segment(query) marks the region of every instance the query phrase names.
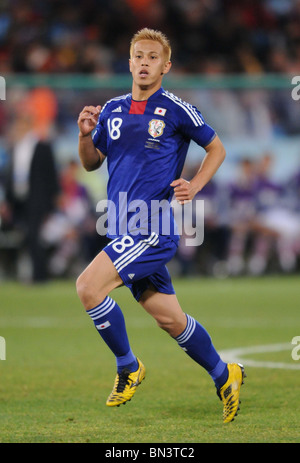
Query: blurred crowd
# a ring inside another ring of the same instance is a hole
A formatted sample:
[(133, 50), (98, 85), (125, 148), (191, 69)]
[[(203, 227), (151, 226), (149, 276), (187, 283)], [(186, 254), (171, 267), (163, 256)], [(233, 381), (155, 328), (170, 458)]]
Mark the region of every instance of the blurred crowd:
[[(260, 275), (270, 272), (292, 273), (300, 269), (300, 169), (286, 182), (274, 181), (271, 174), (274, 160), (272, 153), (266, 152), (255, 158), (242, 158), (238, 163), (238, 168), (236, 174), (229, 183), (223, 183), (213, 180), (194, 198), (204, 200), (205, 221), (204, 226), (204, 244), (199, 247), (192, 247), (186, 246), (187, 235), (182, 237), (177, 255), (180, 265), (180, 274), (185, 275), (199, 272), (220, 277), (243, 275)], [(192, 169), (188, 169), (184, 174), (187, 179), (192, 177), (196, 171)]]
[[(100, 194), (100, 177), (97, 178), (96, 197), (92, 194), (92, 189), (81, 180), (80, 174), (83, 170), (79, 165), (77, 151), (77, 131), (71, 136), (62, 135), (68, 145), (73, 140), (76, 144), (72, 156), (64, 160), (53, 141), (57, 132), (53, 131), (57, 121), (58, 107), (56, 95), (50, 89), (42, 88), (22, 93), (14, 107), (14, 115), (5, 134), (6, 162), (0, 168), (0, 278), (12, 277), (27, 281), (43, 282), (52, 277), (76, 276), (107, 243), (107, 238), (97, 233), (96, 226), (99, 216), (95, 204), (106, 197)], [(270, 272), (292, 273), (300, 270), (300, 162), (298, 172), (294, 172), (288, 180), (275, 181), (272, 175), (274, 158), (271, 152), (263, 152), (259, 155), (244, 158), (242, 154), (236, 159), (237, 169), (232, 171), (226, 181), (215, 178), (194, 198), (204, 200), (205, 219), (204, 224), (204, 243), (200, 246), (186, 246), (186, 240), (191, 237), (186, 229), (182, 235), (176, 257), (172, 263), (174, 272), (184, 276), (197, 274), (212, 275), (220, 278), (245, 274), (260, 275)], [(200, 161), (198, 153), (197, 168), (191, 160), (187, 163), (182, 176), (187, 179), (193, 178)], [(77, 114), (73, 114), (73, 125), (76, 129)], [(195, 216), (195, 223), (200, 223)]]
[[(300, 74), (300, 0), (81, 0), (1, 0), (0, 5), (0, 75), (12, 74), (19, 75), (21, 83), (23, 74), (70, 74), (70, 87), (57, 89), (37, 88), (29, 91), (24, 87), (7, 88), (6, 102), (0, 104), (0, 280), (8, 276), (28, 281), (43, 282), (49, 278), (78, 275), (81, 270), (108, 241), (96, 232), (97, 215), (96, 202), (102, 199), (99, 187), (100, 176), (96, 181), (96, 200), (92, 186), (82, 181), (77, 152), (77, 116), (85, 104), (102, 104), (116, 95), (116, 88), (103, 88), (80, 91), (72, 86), (72, 74), (114, 75), (128, 73), (129, 41), (137, 30), (146, 26), (164, 31), (170, 39), (173, 51), (173, 74), (220, 74)], [(300, 104), (291, 99), (291, 88), (201, 90), (182, 89), (177, 95), (198, 107), (223, 140), (230, 143), (241, 142), (242, 149), (233, 156), (239, 168), (228, 176), (226, 181), (214, 178), (195, 200), (204, 198), (205, 216), (205, 233), (203, 246), (186, 246), (187, 235), (181, 238), (173, 270), (181, 275), (202, 274), (220, 277), (246, 274), (259, 275), (275, 271), (286, 273), (300, 271), (300, 169), (275, 181), (272, 173), (273, 153), (263, 149), (255, 156), (243, 156), (254, 147), (291, 140), (298, 156)], [(189, 180), (196, 171), (191, 160), (186, 166), (183, 176)], [(280, 158), (280, 164), (293, 165), (288, 150)], [(131, 91), (127, 88), (117, 93)]]
[(8, 277), (37, 283), (46, 281), (50, 278), (77, 274), (99, 251), (106, 241), (106, 237), (100, 237), (96, 231), (96, 210), (90, 192), (78, 179), (79, 165), (77, 160), (70, 159), (65, 163), (54, 150), (53, 133), (57, 115), (57, 101), (55, 95), (51, 90), (44, 88), (25, 92), (18, 98), (13, 117), (8, 125), (9, 129), (6, 134), (5, 143), (6, 152), (5, 161), (0, 167), (0, 279)]
[(300, 69), (300, 0), (109, 0), (43, 0), (2, 0), (0, 4), (0, 73), (91, 73), (106, 74), (128, 72), (128, 43), (135, 31), (145, 26), (163, 30), (169, 37), (173, 46), (174, 72), (189, 73), (262, 73), (267, 72), (296, 74)]

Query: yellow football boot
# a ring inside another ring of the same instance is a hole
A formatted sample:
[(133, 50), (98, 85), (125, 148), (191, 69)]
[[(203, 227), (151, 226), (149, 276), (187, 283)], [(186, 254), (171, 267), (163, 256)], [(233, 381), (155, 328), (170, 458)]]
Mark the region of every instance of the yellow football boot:
[(241, 385), (244, 383), (244, 379), (246, 376), (243, 365), (234, 363), (227, 364), (229, 374), (226, 383), (216, 391), (220, 399), (223, 403), (223, 423), (228, 423), (233, 421), (239, 409), (240, 400), (239, 399)]
[(135, 372), (131, 372), (129, 369), (125, 368), (120, 372), (122, 373), (117, 373), (113, 389), (106, 402), (106, 405), (110, 407), (117, 406), (124, 404), (131, 399), (135, 392), (137, 387), (145, 377), (145, 368), (141, 361), (137, 358), (138, 364), (138, 368)]

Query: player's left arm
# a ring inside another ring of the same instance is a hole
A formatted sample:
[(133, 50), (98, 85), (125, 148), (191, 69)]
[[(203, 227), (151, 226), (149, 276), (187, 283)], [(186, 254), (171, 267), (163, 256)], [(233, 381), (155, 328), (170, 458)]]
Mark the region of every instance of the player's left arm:
[(224, 146), (217, 134), (212, 141), (205, 147), (206, 154), (196, 175), (189, 182), (183, 178), (176, 179), (170, 184), (174, 189), (174, 193), (177, 200), (180, 204), (184, 204), (184, 202), (191, 201), (194, 197), (210, 180), (215, 174), (225, 159), (226, 153)]

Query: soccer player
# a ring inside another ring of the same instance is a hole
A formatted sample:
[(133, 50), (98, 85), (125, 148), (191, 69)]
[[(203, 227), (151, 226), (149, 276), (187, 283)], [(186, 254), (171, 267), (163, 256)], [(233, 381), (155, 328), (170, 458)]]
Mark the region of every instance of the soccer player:
[[(116, 358), (117, 373), (113, 389), (106, 402), (107, 406), (117, 406), (130, 400), (145, 376), (145, 367), (132, 351), (127, 335), (124, 317), (120, 307), (110, 296), (112, 290), (122, 285), (126, 285), (140, 304), (156, 321), (159, 327), (166, 331), (190, 357), (208, 372), (215, 384), (218, 396), (223, 401), (223, 422), (231, 422), (239, 409), (239, 394), (245, 371), (241, 365), (224, 363), (215, 349), (209, 335), (203, 326), (191, 316), (184, 313), (177, 299), (166, 264), (175, 254), (179, 239), (170, 209), (162, 206), (156, 215), (151, 213), (152, 202), (158, 200), (162, 204), (169, 203), (174, 194), (180, 205), (190, 201), (210, 180), (224, 160), (225, 150), (215, 131), (206, 123), (198, 110), (162, 88), (162, 80), (171, 68), (171, 47), (165, 34), (145, 27), (134, 35), (131, 42), (129, 65), (133, 80), (132, 93), (114, 98), (102, 106), (85, 106), (79, 116), (79, 155), (83, 166), (88, 172), (98, 169), (106, 158), (109, 177), (107, 188), (108, 202), (108, 237), (113, 239), (95, 258), (77, 279), (77, 292), (81, 301), (99, 333)], [(197, 173), (190, 182), (180, 177), (184, 164), (190, 140), (193, 140), (205, 149), (206, 155)], [(166, 216), (172, 226), (169, 233), (163, 233), (161, 222)], [(143, 214), (128, 208), (128, 204), (135, 204)], [(152, 224), (158, 218), (158, 225), (154, 232)]]

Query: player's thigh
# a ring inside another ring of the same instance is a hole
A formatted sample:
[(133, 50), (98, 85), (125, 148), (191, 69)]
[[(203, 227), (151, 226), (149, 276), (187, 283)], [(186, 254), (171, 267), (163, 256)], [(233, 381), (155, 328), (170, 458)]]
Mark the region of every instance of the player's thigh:
[(187, 321), (186, 316), (181, 307), (175, 294), (167, 294), (159, 292), (152, 286), (143, 293), (139, 301), (143, 307), (157, 322), (160, 327), (168, 332), (171, 336), (175, 337), (182, 333), (186, 326)]
[(76, 285), (78, 294), (83, 304), (87, 310), (96, 306), (115, 288), (122, 285), (123, 283), (110, 258), (104, 251), (101, 251), (86, 268), (77, 279)]

